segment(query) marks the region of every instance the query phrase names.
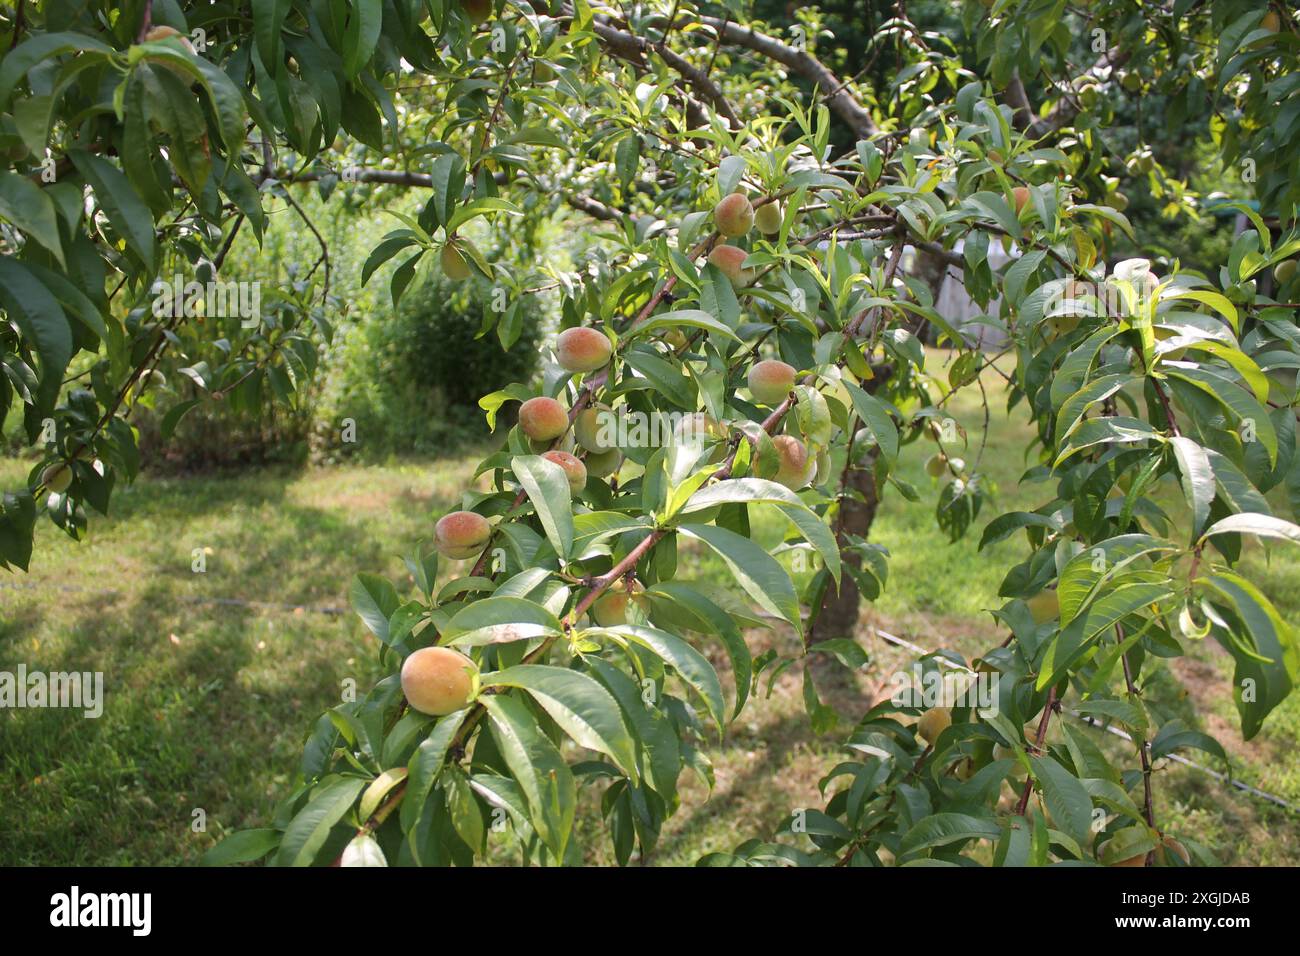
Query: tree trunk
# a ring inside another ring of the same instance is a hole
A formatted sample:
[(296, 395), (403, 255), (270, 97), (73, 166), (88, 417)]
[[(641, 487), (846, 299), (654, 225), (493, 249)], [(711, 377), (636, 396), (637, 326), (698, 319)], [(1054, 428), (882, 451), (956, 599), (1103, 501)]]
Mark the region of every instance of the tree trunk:
[[(845, 486), (846, 496), (841, 499), (837, 525), (837, 541), (840, 545), (845, 566), (860, 567), (861, 559), (857, 552), (843, 553), (843, 544), (847, 536), (852, 535), (864, 538), (868, 536), (877, 511), (879, 500), (874, 468), (879, 448), (872, 448), (863, 464), (867, 467), (850, 470)], [(809, 632), (809, 643), (840, 637), (852, 637), (856, 631), (859, 619), (860, 592), (856, 582), (846, 569), (842, 575), (838, 593), (831, 584), (824, 594), (821, 607)], [(862, 500), (847, 495), (851, 490), (862, 494)]]

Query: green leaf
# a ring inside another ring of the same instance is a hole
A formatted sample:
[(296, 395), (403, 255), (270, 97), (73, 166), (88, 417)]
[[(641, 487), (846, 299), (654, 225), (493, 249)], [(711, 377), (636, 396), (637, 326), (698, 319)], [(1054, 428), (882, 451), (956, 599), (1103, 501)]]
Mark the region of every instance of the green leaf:
[(655, 628), (627, 625), (613, 629), (618, 633), (649, 649), (676, 670), (683, 680), (700, 696), (719, 730), (723, 727), (725, 701), (720, 682), (716, 672), (708, 660), (683, 639)]
[(1196, 584), (1218, 598), (1216, 605), (1232, 619), (1230, 630), (1215, 626), (1213, 633), (1236, 661), (1233, 683), (1233, 695), (1241, 718), (1243, 739), (1249, 740), (1257, 734), (1268, 714), (1284, 700), (1300, 677), (1300, 652), (1292, 629), (1269, 600), (1250, 582), (1229, 571), (1197, 579)]
[(156, 248), (153, 218), (148, 208), (121, 171), (104, 159), (80, 149), (73, 149), (67, 154), (92, 190), (96, 201), (103, 210), (115, 229), (150, 272), (156, 269)]
[(373, 574), (361, 573), (356, 576), (350, 590), (350, 598), (354, 611), (361, 617), (367, 628), (383, 642), (388, 644), (389, 628), (389, 619), (401, 603), (391, 583), (386, 579)]
[(611, 694), (596, 680), (578, 671), (543, 665), (519, 665), (483, 676), (484, 686), (510, 686), (525, 689), (579, 746), (606, 754), (635, 783), (637, 779), (636, 748), (617, 703)]
[(1066, 447), (1061, 450), (1052, 466), (1054, 469), (1078, 452), (1098, 444), (1137, 442), (1149, 439), (1163, 440), (1163, 436), (1145, 422), (1138, 419), (1120, 416), (1088, 420), (1077, 428), (1067, 441)]
[(730, 615), (693, 586), (682, 582), (669, 581), (659, 583), (645, 592), (652, 599), (661, 596), (676, 603), (699, 621), (699, 626), (692, 629), (715, 634), (722, 640), (727, 651), (734, 676), (736, 697), (732, 717), (738, 716), (748, 697), (752, 680), (753, 665), (751, 654), (740, 629)]
[(378, 808), (385, 796), (408, 776), (408, 767), (396, 767), (385, 770), (370, 782), (362, 796), (358, 808), (358, 819), (364, 822), (368, 820)]
[(636, 326), (628, 335), (629, 339), (643, 336), (656, 330), (678, 328), (683, 326), (703, 329), (737, 342), (741, 341), (732, 330), (708, 313), (701, 310), (677, 310), (656, 315)]
[(445, 778), (448, 811), (457, 834), (466, 844), (477, 852), (482, 852), (486, 831), (481, 811), (468, 778), (463, 770), (452, 764)]
[(1217, 757), (1226, 765), (1230, 762), (1227, 753), (1219, 742), (1207, 734), (1188, 728), (1184, 722), (1176, 719), (1170, 721), (1161, 728), (1151, 742), (1151, 760), (1158, 760), (1171, 754), (1179, 749), (1187, 747), (1198, 749)]
[(52, 408), (62, 384), (62, 378), (73, 352), (72, 332), (67, 317), (58, 301), (24, 264), (8, 255), (0, 258), (0, 301), (10, 320), (14, 322), (26, 343), (40, 358), (40, 406), (44, 409)]
[(546, 536), (561, 559), (567, 559), (572, 553), (574, 530), (570, 486), (563, 470), (559, 465), (539, 456), (519, 456), (511, 459), (511, 469), (525, 490), (543, 526)]
[(1183, 436), (1174, 436), (1169, 439), (1179, 466), (1183, 491), (1193, 516), (1192, 536), (1194, 540), (1208, 521), (1210, 506), (1215, 496), (1214, 474), (1206, 450), (1190, 438)]
[(987, 546), (1005, 539), (1016, 531), (1026, 527), (1041, 527), (1056, 531), (1061, 530), (1061, 523), (1050, 516), (1021, 511), (1006, 513), (994, 519), (986, 526), (977, 549), (982, 550)]
[(0, 215), (53, 255), (60, 265), (66, 268), (54, 204), (41, 188), (25, 176), (6, 171), (0, 174)]
[(1228, 533), (1249, 534), (1300, 543), (1300, 526), (1270, 515), (1253, 513), (1240, 513), (1230, 515), (1216, 522), (1206, 530), (1201, 540), (1206, 540), (1215, 535)]
[(1165, 290), (1160, 297), (1162, 301), (1174, 299), (1189, 299), (1205, 304), (1221, 314), (1229, 323), (1235, 331), (1239, 331), (1239, 317), (1236, 309), (1228, 299), (1220, 293), (1214, 291), (1202, 289)]
[(493, 596), (472, 603), (461, 609), (441, 629), (441, 639), (451, 645), (470, 646), (508, 642), (557, 635), (562, 632), (562, 625), (556, 616), (540, 604), (516, 596)]
[(560, 753), (541, 731), (536, 720), (520, 700), (501, 695), (484, 696), (482, 703), (488, 713), (494, 740), (512, 775), (524, 793), (533, 827), (556, 861), (561, 861), (572, 830), (577, 800), (577, 788), (572, 774)]
[(1054, 823), (1081, 844), (1089, 840), (1092, 834), (1092, 801), (1084, 785), (1059, 763), (1050, 757), (1030, 756), (1030, 760), (1035, 777), (1041, 786), (1046, 803)]
[(277, 856), (277, 865), (310, 866), (324, 845), (332, 828), (339, 823), (352, 807), (358, 796), (367, 784), (365, 780), (349, 777), (336, 778), (317, 789), (308, 803), (293, 819), (284, 833)]
[(792, 625), (798, 634), (802, 634), (802, 622), (797, 596), (792, 582), (784, 567), (765, 550), (750, 539), (723, 528), (704, 525), (683, 525), (678, 529), (680, 533), (704, 541), (722, 558), (744, 590), (765, 610), (778, 615)]
[(113, 48), (92, 36), (75, 32), (57, 32), (40, 34), (30, 37), (9, 51), (0, 62), (0, 105), (7, 105), (15, 86), (32, 67), (49, 57), (75, 52), (87, 52), (103, 57), (113, 53)]
[(897, 459), (899, 444), (899, 436), (897, 427), (885, 404), (879, 399), (853, 384), (846, 381), (844, 384), (849, 393), (856, 411), (872, 435), (888, 464), (892, 465)]
[(995, 840), (1001, 835), (1002, 829), (995, 820), (961, 813), (941, 812), (924, 818), (903, 835), (900, 846), (900, 855), (910, 854), (923, 849), (971, 839)]
[(796, 494), (784, 486), (772, 481), (756, 478), (734, 478), (716, 482), (695, 492), (681, 509), (680, 514), (688, 514), (730, 502), (788, 504), (806, 508)]
[(1246, 390), (1226, 379), (1197, 368), (1180, 368), (1167, 370), (1168, 377), (1191, 384), (1208, 394), (1228, 410), (1242, 423), (1252, 423), (1256, 440), (1263, 444), (1268, 453), (1270, 466), (1276, 463), (1278, 451), (1278, 439), (1270, 417), (1264, 407)]
[(207, 851), (201, 859), (201, 866), (222, 866), (259, 860), (280, 845), (281, 831), (274, 829), (253, 829), (233, 833)]
[(160, 433), (163, 441), (169, 440), (182, 419), (194, 408), (199, 405), (199, 400), (191, 399), (177, 404), (167, 411), (160, 427)]
[(263, 64), (273, 74), (281, 60), (280, 42), (284, 19), (292, 5), (292, 0), (252, 0), (252, 10), (254, 35), (257, 52)]
[(419, 820), (424, 803), (441, 772), (452, 742), (468, 714), (467, 708), (450, 715), (440, 718), (427, 737), (416, 749), (407, 766), (406, 786), (400, 810), (400, 821), (403, 831), (409, 832)]
[(355, 77), (372, 56), (381, 31), (383, 15), (383, 0), (352, 0), (353, 14), (349, 19), (344, 38), (343, 47), (344, 71), (349, 78)]

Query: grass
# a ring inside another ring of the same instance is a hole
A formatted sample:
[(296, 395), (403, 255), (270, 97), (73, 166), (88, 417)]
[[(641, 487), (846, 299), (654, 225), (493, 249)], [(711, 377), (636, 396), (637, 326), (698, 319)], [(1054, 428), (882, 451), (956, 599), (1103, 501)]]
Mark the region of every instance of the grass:
[[(303, 736), (317, 715), (339, 701), (346, 679), (364, 688), (378, 676), (373, 641), (355, 617), (294, 608), (342, 608), (351, 577), (361, 569), (406, 578), (399, 555), (430, 533), (435, 516), (455, 504), (478, 455), (468, 454), (436, 461), (289, 472), (266, 470), (225, 477), (147, 478), (117, 492), (112, 518), (94, 520), (88, 540), (75, 544), (44, 522), (31, 573), (0, 579), (0, 667), (104, 672), (107, 699), (101, 719), (58, 710), (0, 710), (0, 864), (192, 864), (224, 831), (267, 823), (272, 805), (293, 784)], [(978, 530), (1000, 511), (1036, 505), (1048, 496), (1044, 488), (1017, 485), (1027, 429), (1021, 418), (999, 416), (999, 378), (988, 375), (994, 415), (980, 467), (998, 492), (966, 538), (951, 546), (934, 525), (934, 486), (922, 469), (923, 453), (908, 453), (899, 474), (923, 492), (917, 504), (889, 491), (872, 536), (891, 550), (889, 585), (880, 601), (865, 608), (860, 639), (873, 660), (856, 675), (831, 664), (815, 665), (818, 690), (845, 715), (840, 731), (815, 738), (804, 715), (797, 667), (749, 704), (720, 746), (710, 749), (714, 787), (688, 772), (682, 780), (683, 804), (647, 863), (684, 864), (753, 836), (770, 836), (794, 807), (821, 805), (817, 781), (835, 763), (839, 739), (892, 672), (909, 664), (911, 655), (872, 635), (876, 627), (931, 649), (946, 647), (970, 657), (1002, 639), (989, 615), (1002, 574), (1024, 549), (1016, 538), (977, 553)], [(1300, 736), (1300, 694), (1279, 707), (1255, 742), (1243, 743), (1227, 689), (1232, 662), (1210, 642), (1157, 671), (1148, 680), (1148, 700), (1216, 734), (1229, 750), (1237, 777), (1300, 804), (1300, 767), (1291, 755)], [(1195, 771), (1169, 764), (1156, 774), (1157, 813), (1162, 827), (1203, 841), (1227, 864), (1300, 863), (1300, 817), (1234, 791)], [(1252, 551), (1247, 566), (1293, 624), (1300, 624), (1300, 562), (1293, 553)], [(596, 820), (594, 794), (578, 834), (588, 863), (610, 862), (613, 856)], [(967, 461), (974, 461), (983, 419), (975, 399), (963, 398), (951, 411), (971, 435)], [(749, 633), (755, 654), (770, 646), (792, 655), (798, 644), (788, 629)], [(727, 576), (718, 561), (693, 553), (684, 565), (690, 575), (722, 583)], [(769, 545), (780, 539), (781, 523), (770, 515), (756, 521), (757, 534)], [(28, 463), (0, 461), (0, 485), (22, 481)], [(1102, 743), (1118, 760), (1126, 744), (1108, 737)], [(192, 571), (196, 549), (204, 549), (206, 572)], [(237, 598), (262, 605), (207, 603), (214, 598)]]

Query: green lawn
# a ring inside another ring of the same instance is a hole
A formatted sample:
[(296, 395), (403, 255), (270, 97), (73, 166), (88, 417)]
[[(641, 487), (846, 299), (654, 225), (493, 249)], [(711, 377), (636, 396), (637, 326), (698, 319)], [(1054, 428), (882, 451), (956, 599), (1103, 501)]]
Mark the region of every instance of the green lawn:
[[(375, 678), (374, 643), (354, 617), (293, 608), (343, 607), (352, 575), (362, 569), (405, 579), (400, 554), (431, 532), (433, 519), (455, 503), (476, 454), (430, 462), (140, 481), (118, 492), (112, 518), (93, 522), (88, 540), (74, 544), (45, 523), (30, 574), (0, 578), (0, 668), (104, 671), (108, 701), (97, 721), (63, 710), (0, 710), (0, 864), (190, 864), (227, 829), (265, 824), (272, 805), (292, 784), (302, 736), (320, 712), (338, 702), (348, 677), (364, 688)], [(1019, 419), (1001, 420), (998, 378), (988, 375), (995, 415), (981, 466), (999, 492), (968, 538), (951, 547), (934, 526), (934, 486), (923, 473), (921, 449), (907, 456), (901, 475), (922, 490), (922, 502), (909, 504), (891, 490), (872, 536), (892, 551), (888, 593), (865, 613), (861, 638), (873, 660), (859, 675), (819, 665), (817, 686), (850, 720), (907, 655), (869, 633), (873, 625), (929, 648), (948, 647), (970, 656), (1001, 640), (988, 614), (1003, 571), (1024, 546), (1017, 538), (977, 554), (978, 529), (1002, 510), (1039, 504), (1044, 489), (1018, 487), (1025, 430)], [(649, 862), (682, 864), (755, 835), (769, 835), (791, 808), (818, 803), (817, 783), (834, 759), (840, 733), (814, 739), (803, 714), (798, 674), (788, 672), (769, 697), (754, 699), (713, 752), (714, 793), (694, 778), (684, 786), (684, 805)], [(1300, 694), (1292, 697), (1255, 741), (1243, 745), (1226, 686), (1232, 669), (1215, 645), (1207, 644), (1149, 681), (1150, 698), (1197, 719), (1228, 746), (1239, 778), (1300, 804), (1300, 768), (1293, 756), (1300, 733)], [(1161, 768), (1156, 787), (1158, 822), (1174, 832), (1196, 835), (1227, 863), (1300, 863), (1300, 819), (1182, 767)], [(1251, 568), (1293, 624), (1300, 624), (1300, 559), (1278, 549), (1250, 555)], [(970, 433), (973, 462), (983, 415), (969, 399), (952, 411)], [(797, 649), (788, 630), (751, 633), (752, 648)], [(582, 832), (588, 861), (609, 862), (610, 849), (593, 828)], [(10, 487), (24, 479), (28, 462), (0, 461), (0, 484)], [(692, 573), (722, 582), (722, 566), (696, 557)], [(776, 519), (758, 520), (758, 534), (771, 544), (781, 532)], [(208, 549), (204, 574), (191, 570), (195, 548)], [(211, 598), (236, 598), (275, 606), (205, 603)], [(206, 816), (206, 832), (194, 832), (198, 810)]]

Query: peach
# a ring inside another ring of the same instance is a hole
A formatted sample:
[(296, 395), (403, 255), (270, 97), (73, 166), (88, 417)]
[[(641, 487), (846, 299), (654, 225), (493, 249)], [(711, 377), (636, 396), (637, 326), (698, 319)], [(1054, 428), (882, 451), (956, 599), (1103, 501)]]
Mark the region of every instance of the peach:
[(433, 646), (419, 649), (411, 653), (402, 664), (400, 679), (403, 693), (412, 709), (424, 714), (438, 716), (450, 714), (467, 706), (473, 696), (473, 677), (478, 669), (471, 659), (450, 648)]
[(1024, 186), (1018, 186), (1013, 189), (1014, 204), (1016, 213), (1019, 216), (1025, 206), (1030, 200), (1030, 192), (1028, 188)]
[(467, 260), (453, 242), (447, 242), (442, 248), (440, 255), (440, 264), (445, 275), (450, 279), (457, 281), (462, 281), (471, 275), (471, 269)]
[(734, 238), (746, 235), (754, 225), (755, 211), (749, 200), (744, 194), (737, 192), (724, 197), (715, 207), (714, 218), (717, 230), (722, 234)]
[(555, 345), (555, 350), (558, 362), (566, 370), (572, 372), (590, 372), (602, 368), (609, 362), (612, 352), (612, 346), (609, 339), (604, 333), (589, 327), (574, 327), (561, 332), (557, 338)]
[[(166, 25), (155, 25), (143, 37), (144, 42), (153, 42), (160, 41), (175, 37), (186, 50), (191, 53), (195, 52), (193, 45), (187, 37), (174, 28)], [(181, 72), (176, 68), (172, 68), (174, 72)], [(188, 78), (188, 74), (180, 74)]]
[(938, 707), (927, 710), (923, 713), (917, 724), (917, 731), (922, 738), (932, 745), (941, 733), (952, 724), (950, 709)]
[(603, 453), (617, 448), (617, 416), (607, 405), (597, 404), (583, 409), (576, 417), (574, 423), (574, 435), (576, 443), (588, 452)]
[(484, 517), (476, 513), (462, 510), (444, 515), (435, 525), (435, 548), (444, 556), (452, 559), (461, 560), (476, 556), (487, 544), (491, 535), (491, 527)]
[(1059, 617), (1059, 600), (1056, 590), (1044, 590), (1026, 600), (1026, 604), (1036, 624), (1042, 624)]
[(589, 452), (583, 460), (588, 474), (598, 478), (605, 478), (616, 474), (621, 466), (623, 458), (622, 452), (615, 448), (604, 452)]
[(724, 244), (716, 247), (709, 253), (708, 262), (714, 265), (731, 281), (734, 286), (747, 286), (752, 280), (752, 271), (741, 268), (749, 254), (744, 250), (734, 246)]
[(67, 490), (71, 483), (73, 477), (72, 470), (65, 461), (47, 466), (41, 474), (41, 482), (49, 492), (61, 494)]
[(613, 627), (626, 623), (626, 613), (629, 602), (629, 596), (624, 585), (620, 582), (607, 591), (591, 606), (591, 617), (598, 626), (605, 627)]
[(587, 469), (583, 462), (568, 452), (557, 450), (545, 452), (542, 457), (560, 466), (564, 471), (569, 484), (571, 493), (578, 493), (585, 487), (587, 479)]
[(782, 361), (769, 359), (758, 362), (751, 367), (748, 374), (748, 386), (755, 401), (771, 406), (779, 405), (788, 395), (795, 385), (796, 368)]
[(779, 457), (779, 467), (774, 480), (792, 490), (797, 490), (807, 485), (812, 479), (815, 468), (815, 462), (809, 455), (806, 447), (799, 439), (789, 435), (778, 435), (772, 440)]
[(727, 428), (702, 411), (681, 417), (674, 428), (674, 442), (678, 445), (698, 444), (702, 446), (717, 441), (717, 446), (709, 456), (708, 462), (719, 462), (726, 454), (725, 440), (728, 434)]
[(475, 25), (482, 24), (493, 14), (493, 0), (461, 0), (462, 10), (471, 23)]
[(783, 212), (778, 202), (769, 202), (758, 207), (754, 214), (754, 223), (760, 232), (766, 236), (774, 236), (779, 234), (783, 220)]
[(538, 441), (550, 441), (564, 434), (568, 427), (568, 414), (563, 405), (557, 400), (547, 397), (534, 397), (524, 402), (519, 409), (518, 419), (521, 430), (531, 439)]

